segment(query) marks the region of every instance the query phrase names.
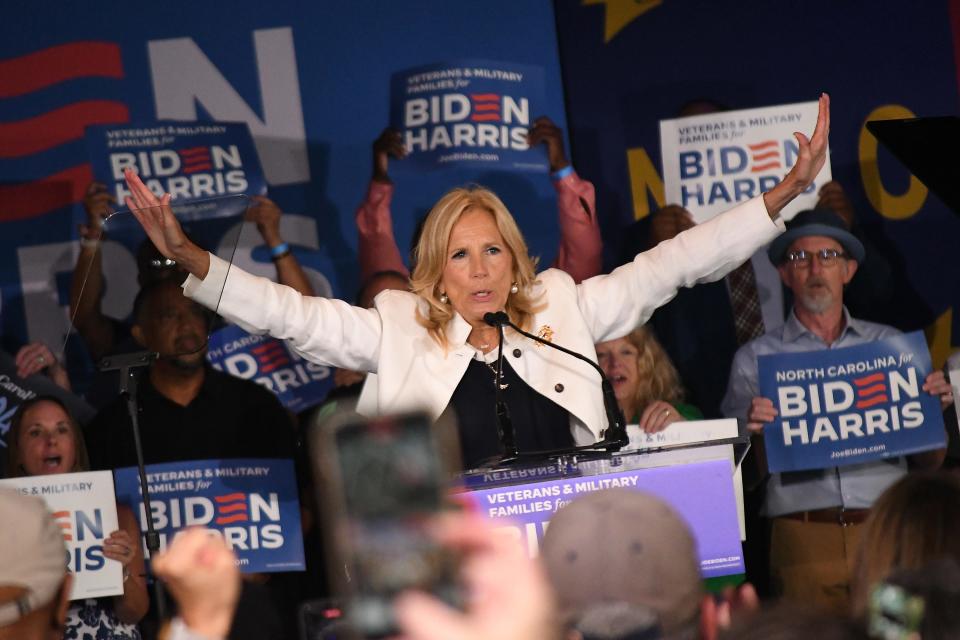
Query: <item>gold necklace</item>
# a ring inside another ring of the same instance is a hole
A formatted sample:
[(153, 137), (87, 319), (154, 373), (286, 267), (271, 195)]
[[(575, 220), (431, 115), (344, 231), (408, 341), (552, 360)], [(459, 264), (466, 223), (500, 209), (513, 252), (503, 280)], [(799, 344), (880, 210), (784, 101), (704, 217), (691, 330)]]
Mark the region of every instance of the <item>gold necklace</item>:
[(492, 364), (481, 359), (481, 360), (490, 370), (493, 374), (493, 378), (494, 384), (499, 386), (500, 390), (504, 390), (509, 387), (509, 383), (503, 382), (504, 376), (503, 371), (500, 371), (499, 376), (496, 368)]

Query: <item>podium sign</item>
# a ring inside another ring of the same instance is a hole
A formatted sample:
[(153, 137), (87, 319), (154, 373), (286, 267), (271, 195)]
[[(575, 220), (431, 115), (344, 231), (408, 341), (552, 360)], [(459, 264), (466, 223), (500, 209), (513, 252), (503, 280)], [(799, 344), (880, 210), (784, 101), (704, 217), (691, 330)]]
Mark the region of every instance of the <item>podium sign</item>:
[(535, 556), (552, 515), (580, 495), (603, 489), (619, 487), (649, 492), (667, 502), (684, 518), (695, 538), (702, 576), (709, 578), (745, 572), (730, 461), (721, 459), (685, 464), (599, 473), (595, 475), (553, 478), (485, 489), (468, 490), (463, 495), (470, 504), (495, 524), (516, 530), (531, 556)]

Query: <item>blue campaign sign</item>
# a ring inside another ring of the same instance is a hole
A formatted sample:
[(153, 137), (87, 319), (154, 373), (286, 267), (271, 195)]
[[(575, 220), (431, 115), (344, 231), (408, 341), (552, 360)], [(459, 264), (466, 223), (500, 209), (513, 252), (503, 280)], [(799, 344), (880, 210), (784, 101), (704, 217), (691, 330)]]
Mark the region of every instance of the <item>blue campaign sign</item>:
[(922, 332), (914, 332), (863, 345), (832, 350), (758, 356), (760, 395), (772, 399), (779, 414), (776, 420), (763, 426), (769, 470), (775, 472), (818, 469), (855, 464), (945, 447), (945, 432), (939, 400), (922, 390), (923, 381), (933, 368)]
[(295, 413), (305, 410), (323, 401), (331, 385), (331, 368), (307, 361), (292, 351), (284, 341), (261, 335), (251, 335), (239, 327), (230, 325), (211, 334), (208, 345), (207, 359), (214, 368), (244, 379), (253, 380), (273, 392), (284, 407)]
[(456, 166), (468, 166), (540, 172), (549, 170), (546, 155), (542, 149), (531, 151), (526, 138), (533, 118), (545, 113), (543, 69), (536, 66), (478, 60), (461, 60), (409, 69), (394, 74), (391, 79), (390, 121), (393, 127), (402, 132), (409, 162), (399, 163), (398, 168), (432, 169)]
[[(292, 460), (277, 459), (234, 459), (194, 461), (151, 465), (146, 467), (154, 525), (161, 538), (161, 551), (178, 531), (189, 526), (201, 526), (217, 531), (236, 554), (241, 571), (247, 573), (305, 570), (297, 487)], [(117, 502), (127, 504), (138, 514), (141, 530), (146, 531), (146, 516), (141, 496), (138, 472), (135, 467), (114, 470)]]
[(168, 193), (179, 206), (178, 216), (187, 219), (236, 214), (228, 207), (199, 207), (186, 212), (182, 205), (193, 201), (240, 195), (262, 195), (266, 193), (266, 183), (248, 126), (244, 123), (191, 123), (167, 121), (124, 125), (103, 125), (87, 127), (85, 137), (94, 179), (104, 183), (121, 208), (130, 193), (124, 180), (124, 171), (129, 168), (138, 173), (148, 187), (158, 195)]

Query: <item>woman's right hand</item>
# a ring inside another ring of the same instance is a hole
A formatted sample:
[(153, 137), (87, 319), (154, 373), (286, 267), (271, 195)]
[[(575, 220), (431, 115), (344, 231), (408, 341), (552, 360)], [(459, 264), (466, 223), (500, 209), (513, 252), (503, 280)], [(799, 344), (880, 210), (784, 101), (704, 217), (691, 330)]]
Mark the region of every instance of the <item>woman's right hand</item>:
[(174, 215), (170, 203), (170, 194), (164, 194), (160, 199), (145, 185), (140, 177), (129, 167), (124, 173), (125, 180), (131, 193), (125, 200), (126, 205), (137, 219), (151, 241), (162, 255), (174, 260), (190, 273), (201, 279), (205, 277), (209, 267), (209, 255), (188, 239), (179, 222)]

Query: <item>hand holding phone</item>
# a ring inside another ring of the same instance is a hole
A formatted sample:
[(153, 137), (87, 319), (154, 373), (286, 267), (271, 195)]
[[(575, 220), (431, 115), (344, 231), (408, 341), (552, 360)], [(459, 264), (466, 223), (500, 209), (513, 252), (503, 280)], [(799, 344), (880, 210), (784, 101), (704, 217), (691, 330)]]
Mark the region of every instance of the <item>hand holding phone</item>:
[(434, 425), (427, 416), (418, 414), (369, 420), (356, 416), (340, 416), (320, 426), (314, 440), (314, 457), (320, 468), (330, 541), (332, 580), (345, 601), (349, 622), (366, 637), (381, 637), (397, 633), (393, 603), (398, 594), (413, 589), (428, 592), (455, 606), (460, 601), (457, 554), (436, 541), (429, 533), (435, 517), (447, 508), (446, 497), (455, 464), (441, 453), (458, 449), (442, 445), (443, 433), (457, 433), (448, 425)]
[(554, 597), (543, 567), (535, 560), (531, 560), (517, 538), (494, 528), (489, 522), (476, 515), (460, 513), (447, 515), (439, 519), (434, 529), (434, 538), (447, 547), (459, 550), (463, 557), (464, 586), (468, 605), (464, 611), (456, 610), (435, 597), (419, 592), (407, 592), (398, 599), (396, 611), (404, 639), (409, 640), (528, 640), (535, 638), (546, 640), (559, 638), (561, 634)]

